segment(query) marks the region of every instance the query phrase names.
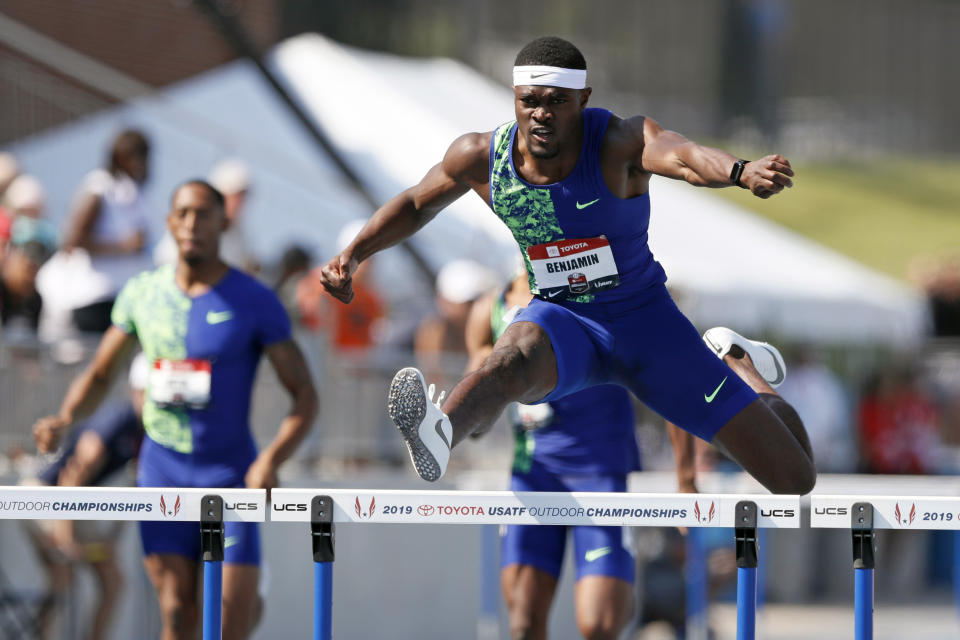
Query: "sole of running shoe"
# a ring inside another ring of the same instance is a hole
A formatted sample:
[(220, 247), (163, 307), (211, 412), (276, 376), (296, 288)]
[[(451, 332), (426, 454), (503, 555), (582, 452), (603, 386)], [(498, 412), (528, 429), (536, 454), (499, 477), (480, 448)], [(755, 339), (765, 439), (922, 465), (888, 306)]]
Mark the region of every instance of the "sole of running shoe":
[(422, 441), (419, 432), (425, 416), (427, 399), (422, 375), (416, 368), (406, 368), (399, 371), (392, 380), (388, 395), (388, 414), (403, 438), (415, 469), (420, 477), (426, 481), (433, 482), (440, 478), (442, 474), (439, 463)]

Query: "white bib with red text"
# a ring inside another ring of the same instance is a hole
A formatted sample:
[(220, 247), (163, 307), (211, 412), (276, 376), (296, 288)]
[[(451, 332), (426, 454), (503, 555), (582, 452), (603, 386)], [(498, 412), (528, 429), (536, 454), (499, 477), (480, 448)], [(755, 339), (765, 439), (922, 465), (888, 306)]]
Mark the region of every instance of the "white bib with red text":
[(557, 300), (614, 288), (620, 284), (619, 273), (608, 241), (604, 236), (593, 238), (570, 239), (530, 246), (527, 251), (540, 296), (547, 300)]
[(154, 363), (150, 376), (150, 399), (160, 407), (203, 409), (209, 404), (211, 384), (211, 363), (205, 360), (193, 359), (175, 361), (164, 359), (158, 359)]

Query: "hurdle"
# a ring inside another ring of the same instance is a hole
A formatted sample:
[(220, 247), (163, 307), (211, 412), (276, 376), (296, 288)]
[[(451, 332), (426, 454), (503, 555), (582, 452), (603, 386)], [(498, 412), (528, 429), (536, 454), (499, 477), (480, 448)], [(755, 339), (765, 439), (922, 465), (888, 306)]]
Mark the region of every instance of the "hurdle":
[[(960, 531), (960, 498), (924, 496), (890, 496), (812, 495), (810, 527), (815, 528), (847, 528), (851, 530), (853, 543), (855, 640), (873, 640), (875, 545), (875, 529), (902, 530), (947, 530)], [(955, 558), (955, 571), (960, 561)], [(960, 578), (956, 573), (955, 582)], [(959, 551), (960, 545), (954, 545)]]
[[(669, 494), (516, 492), (504, 491), (421, 491), (350, 489), (273, 489), (270, 521), (310, 523), (315, 563), (326, 565), (315, 569), (314, 640), (328, 640), (332, 633), (332, 601), (333, 527), (337, 524), (457, 524), (490, 525), (496, 524), (625, 526), (638, 527), (734, 527), (738, 561), (738, 640), (753, 640), (755, 631), (757, 528), (800, 528), (800, 496), (708, 494)], [(329, 541), (330, 548), (318, 557), (316, 550), (317, 539)]]
[(27, 487), (0, 486), (0, 519), (23, 520), (98, 520), (198, 522), (198, 534), (201, 538), (204, 581), (203, 604), (203, 640), (220, 640), (222, 607), (222, 565), (224, 548), (223, 523), (227, 521), (264, 522), (266, 511), (266, 491), (257, 489), (149, 488)]

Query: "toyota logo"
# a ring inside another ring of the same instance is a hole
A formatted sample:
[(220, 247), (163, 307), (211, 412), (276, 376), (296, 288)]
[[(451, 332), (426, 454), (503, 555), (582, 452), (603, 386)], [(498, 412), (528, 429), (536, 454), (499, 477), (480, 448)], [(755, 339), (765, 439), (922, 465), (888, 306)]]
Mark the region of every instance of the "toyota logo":
[(431, 516), (434, 511), (434, 507), (430, 505), (420, 505), (417, 509), (419, 515), (424, 516)]

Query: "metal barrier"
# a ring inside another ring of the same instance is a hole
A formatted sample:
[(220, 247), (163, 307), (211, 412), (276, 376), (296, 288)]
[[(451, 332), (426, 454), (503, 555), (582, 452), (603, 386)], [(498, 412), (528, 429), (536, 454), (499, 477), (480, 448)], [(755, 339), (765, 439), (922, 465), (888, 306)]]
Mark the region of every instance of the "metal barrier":
[[(737, 562), (737, 640), (754, 638), (758, 588), (759, 533), (766, 528), (799, 529), (801, 505), (800, 497), (744, 494), (602, 493), (533, 493), (498, 491), (409, 491), (362, 489), (275, 489), (269, 509), (271, 521), (310, 523), (314, 569), (314, 638), (331, 638), (334, 543), (334, 523), (371, 524), (516, 524), (660, 527), (733, 527)], [(0, 519), (172, 521), (197, 522), (203, 544), (204, 576), (203, 638), (220, 638), (220, 603), (223, 521), (266, 521), (267, 500), (263, 490), (229, 489), (0, 487)], [(814, 495), (810, 497), (811, 528), (851, 529), (855, 580), (854, 611), (856, 640), (870, 640), (873, 636), (873, 591), (875, 530), (960, 530), (960, 497), (920, 496)], [(870, 478), (859, 477), (861, 488), (871, 488)], [(954, 563), (955, 577), (960, 579), (960, 562)], [(843, 484), (844, 478), (834, 478), (828, 484)], [(946, 479), (945, 491), (955, 487)], [(960, 552), (960, 534), (954, 539)]]
[[(310, 522), (314, 545), (314, 562), (325, 565), (315, 571), (314, 640), (329, 640), (332, 627), (330, 595), (332, 591), (333, 529), (335, 523), (384, 524), (513, 524), (546, 525), (735, 527), (738, 564), (744, 571), (738, 571), (738, 640), (753, 640), (755, 631), (757, 528), (800, 528), (799, 496), (700, 494), (558, 493), (550, 492), (464, 491), (416, 491), (341, 489), (326, 491), (322, 489), (275, 489), (272, 493), (271, 521)], [(318, 561), (317, 537), (330, 541), (329, 552)]]
[[(960, 498), (921, 496), (885, 496), (815, 495), (811, 498), (811, 528), (851, 528), (853, 543), (853, 562), (855, 578), (855, 640), (873, 640), (875, 546), (875, 529), (902, 530), (947, 530), (960, 531)], [(954, 575), (955, 597), (960, 608), (960, 557), (954, 559)], [(954, 547), (956, 552), (960, 552), (960, 534), (955, 534)]]
[(253, 489), (144, 488), (0, 487), (0, 519), (97, 520), (199, 522), (198, 533), (201, 537), (204, 580), (203, 605), (203, 640), (221, 640), (222, 563), (224, 546), (223, 521), (264, 522), (266, 512), (266, 491)]

